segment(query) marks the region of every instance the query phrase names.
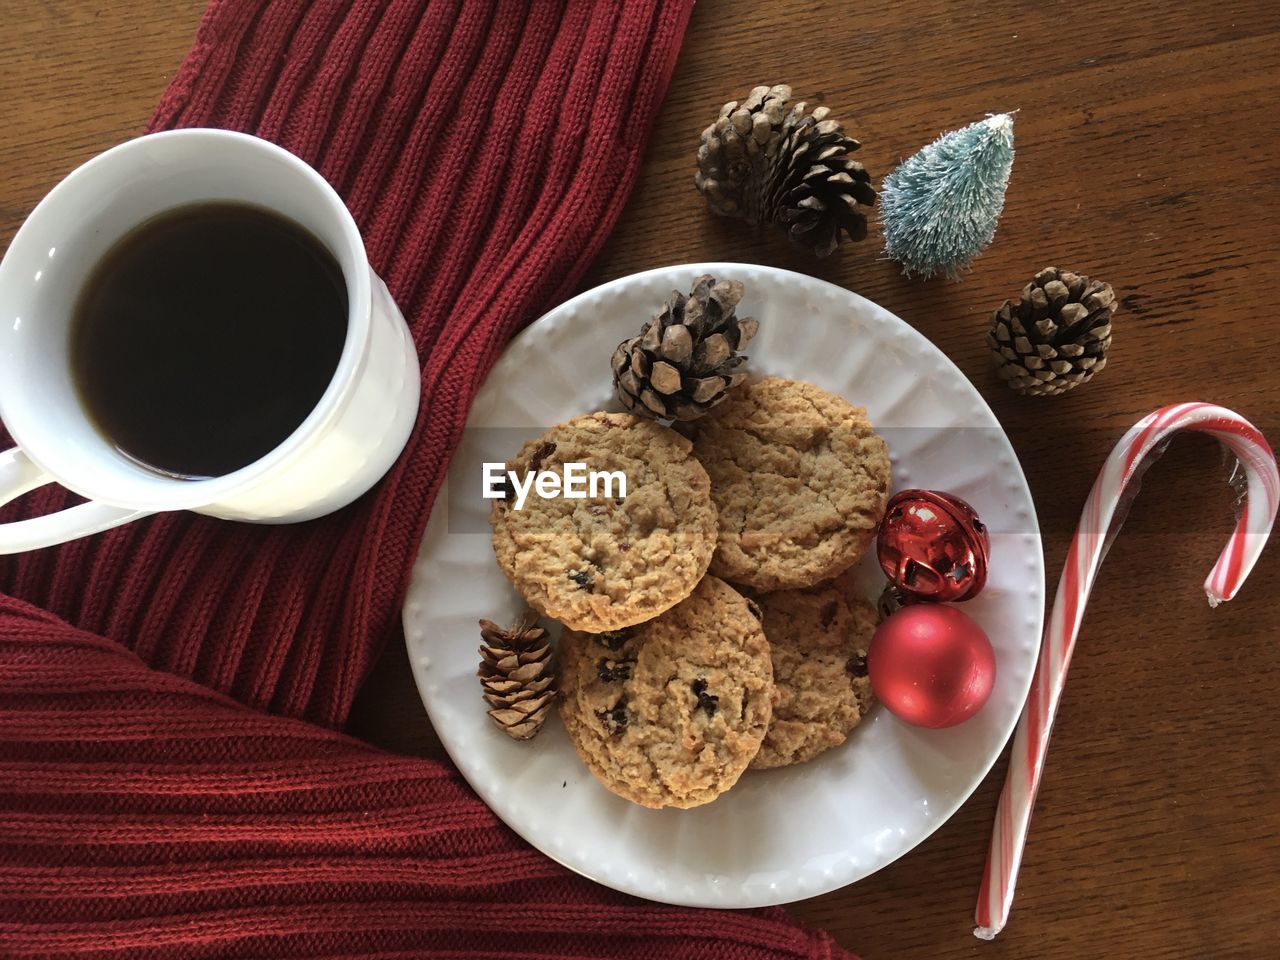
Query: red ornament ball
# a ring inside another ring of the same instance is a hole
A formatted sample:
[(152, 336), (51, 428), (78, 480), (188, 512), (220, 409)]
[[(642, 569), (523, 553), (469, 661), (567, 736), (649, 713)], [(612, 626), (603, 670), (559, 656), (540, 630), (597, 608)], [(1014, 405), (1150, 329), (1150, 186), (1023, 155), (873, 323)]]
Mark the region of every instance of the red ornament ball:
[(889, 501), (877, 535), (877, 555), (885, 576), (904, 593), (907, 601), (955, 602), (970, 599), (981, 591), (986, 582), (990, 543), (988, 531), (971, 506), (959, 498), (938, 491), (905, 490)]
[(978, 623), (956, 607), (931, 604), (915, 604), (901, 608), (878, 627), (869, 646), (867, 667), (874, 694), (894, 714), (910, 724), (931, 728), (950, 727), (968, 720), (985, 704), (991, 693), (996, 675), (996, 662), (992, 645)]

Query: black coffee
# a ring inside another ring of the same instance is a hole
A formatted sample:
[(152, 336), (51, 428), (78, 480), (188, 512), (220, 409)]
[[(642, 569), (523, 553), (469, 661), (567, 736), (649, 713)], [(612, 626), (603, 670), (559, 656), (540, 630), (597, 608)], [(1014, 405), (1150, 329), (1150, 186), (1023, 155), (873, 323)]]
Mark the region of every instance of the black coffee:
[(121, 239), (95, 268), (77, 300), (71, 335), (72, 372), (83, 404), (102, 433), (126, 455), (161, 474), (192, 479), (220, 476), (260, 459), (289, 436), (313, 408), (332, 379), (345, 340), (348, 299), (341, 269), (326, 247), (302, 227), (279, 215), (244, 204), (212, 203), (178, 208), (143, 224)]

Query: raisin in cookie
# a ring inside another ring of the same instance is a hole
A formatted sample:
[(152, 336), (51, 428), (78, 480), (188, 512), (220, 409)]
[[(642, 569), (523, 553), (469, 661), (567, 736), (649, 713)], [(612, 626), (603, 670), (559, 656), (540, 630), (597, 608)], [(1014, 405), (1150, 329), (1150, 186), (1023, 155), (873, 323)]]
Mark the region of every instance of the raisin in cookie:
[(743, 386), (697, 423), (694, 452), (708, 471), (720, 522), (720, 541), (709, 571), (727, 580), (763, 591), (810, 586), (836, 576), (856, 562), (870, 544), (884, 511), (891, 479), (887, 447), (868, 422), (864, 410), (814, 385), (772, 377)]
[(533, 608), (571, 628), (596, 632), (622, 628), (655, 617), (689, 595), (706, 572), (717, 538), (717, 521), (706, 472), (692, 455), (689, 441), (658, 423), (626, 414), (594, 413), (562, 423), (526, 444), (507, 468), (522, 477), (542, 470), (564, 475), (564, 463), (582, 463), (588, 471), (623, 473), (626, 481), (625, 499), (616, 484), (608, 491), (602, 479), (582, 500), (562, 496), (543, 498), (531, 488), (520, 510), (509, 484), (507, 500), (495, 500), (491, 512), (494, 549), (501, 569)]
[(879, 617), (872, 605), (853, 596), (851, 578), (847, 576), (827, 585), (800, 590), (781, 591), (759, 597), (765, 633), (770, 646), (776, 693), (770, 725), (759, 753), (751, 763), (751, 768), (769, 768), (804, 762), (829, 748), (843, 743), (871, 706), (873, 696), (866, 666), (866, 653)]
[(596, 635), (564, 630), (558, 651), (562, 717), (572, 743), (591, 773), (610, 791), (646, 807), (691, 807), (709, 802), (733, 785), (756, 754), (770, 722), (773, 687), (769, 650), (759, 623), (744, 598), (722, 581), (707, 576), (691, 596), (660, 617), (638, 627)]

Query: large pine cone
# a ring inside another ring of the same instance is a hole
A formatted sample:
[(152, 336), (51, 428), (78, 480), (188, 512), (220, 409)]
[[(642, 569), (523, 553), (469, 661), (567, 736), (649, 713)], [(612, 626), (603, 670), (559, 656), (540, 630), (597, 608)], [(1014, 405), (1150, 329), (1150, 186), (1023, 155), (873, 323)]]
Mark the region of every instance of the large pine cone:
[(741, 104), (733, 100), (722, 107), (718, 119), (703, 132), (698, 152), (698, 171), (695, 177), (695, 185), (705, 197), (711, 210), (720, 216), (737, 217), (755, 225), (769, 220), (762, 207), (768, 162), (766, 151), (771, 149), (775, 153), (780, 142), (783, 122), (787, 115), (786, 105), (792, 93), (790, 86), (778, 85), (772, 87), (757, 86)]
[(699, 418), (726, 397), (728, 391), (747, 377), (739, 368), (747, 358), (739, 353), (757, 333), (759, 323), (752, 318), (738, 318), (734, 311), (743, 294), (743, 285), (737, 281), (718, 281), (708, 274), (697, 278), (688, 297), (674, 290), (663, 310), (643, 327), (639, 336), (623, 341), (614, 352), (612, 363), (616, 395), (626, 408), (635, 414), (660, 419), (687, 421)]
[(829, 118), (829, 108), (819, 107), (808, 114), (806, 103), (800, 102), (784, 113), (792, 89), (786, 85), (755, 87), (743, 103), (733, 101), (722, 107), (719, 118), (703, 132), (698, 153), (698, 170), (694, 182), (714, 213), (756, 223), (773, 222), (787, 231), (793, 242), (823, 258), (837, 248), (842, 230), (852, 240), (862, 240), (868, 231), (864, 209), (874, 205), (876, 195), (864, 166), (847, 156), (861, 147), (858, 141), (845, 135), (841, 123)]
[(1106, 366), (1106, 354), (1111, 342), (1111, 319), (1117, 308), (1114, 292), (1109, 284), (1050, 266), (1040, 271), (1025, 288), (1019, 300), (1009, 300), (993, 315), (986, 341), (993, 351), (999, 377), (1020, 394), (1051, 395), (1063, 393), (1092, 378)]
[(538, 615), (530, 609), (511, 627), (505, 630), (488, 620), (480, 620), (482, 642), (480, 653), (482, 658), (477, 674), (481, 678), (485, 700), (490, 706), (488, 713), (495, 725), (516, 740), (528, 740), (539, 732), (557, 696), (551, 650), (546, 631), (538, 623)]

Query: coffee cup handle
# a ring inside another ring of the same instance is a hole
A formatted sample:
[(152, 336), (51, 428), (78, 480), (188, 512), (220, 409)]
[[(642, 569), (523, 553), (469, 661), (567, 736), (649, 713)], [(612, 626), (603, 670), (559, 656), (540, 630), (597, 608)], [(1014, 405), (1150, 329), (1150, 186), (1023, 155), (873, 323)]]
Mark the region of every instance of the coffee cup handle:
[[(17, 553), (59, 544), (115, 527), (155, 512), (114, 506), (94, 501), (43, 516), (9, 523), (0, 523), (0, 555)], [(27, 492), (54, 481), (17, 447), (0, 453), (0, 507)]]

